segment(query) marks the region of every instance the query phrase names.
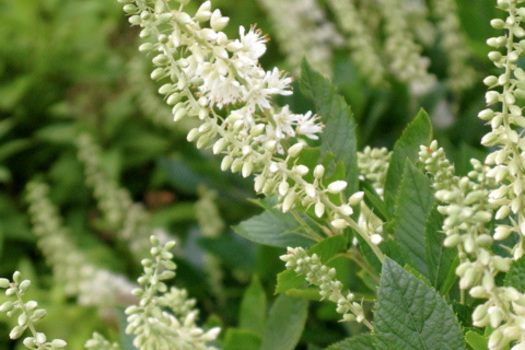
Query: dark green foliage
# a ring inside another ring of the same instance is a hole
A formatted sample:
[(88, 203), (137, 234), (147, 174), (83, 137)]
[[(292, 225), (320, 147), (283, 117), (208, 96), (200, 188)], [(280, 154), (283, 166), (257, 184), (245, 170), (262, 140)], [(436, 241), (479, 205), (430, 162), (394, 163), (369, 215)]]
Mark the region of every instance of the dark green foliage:
[(403, 177), (405, 165), (407, 159), (413, 162), (418, 160), (419, 147), (430, 143), (432, 136), (432, 126), (428, 114), (422, 109), (410, 124), (406, 128), (401, 136), (394, 146), (393, 153), (387, 175), (385, 187), (385, 202), (392, 213), (395, 207), (393, 204), (398, 198), (399, 187)]
[(418, 279), (393, 261), (388, 258), (384, 263), (378, 295), (378, 300), (374, 324), (378, 350), (385, 350), (412, 349), (459, 350), (465, 348), (462, 333), (451, 307), (447, 305), (444, 299), (422, 281)]
[(335, 161), (344, 164), (345, 176), (348, 186), (344, 193), (350, 194), (354, 193), (358, 188), (357, 147), (356, 125), (350, 108), (345, 101), (344, 97), (338, 94), (336, 89), (328, 79), (317, 72), (304, 59), (301, 69), (302, 74), (300, 82), (300, 86), (304, 93), (313, 99), (317, 113), (321, 116), (325, 126), (321, 139), (321, 150), (324, 155), (329, 152), (335, 155)]
[(306, 320), (308, 307), (308, 303), (305, 299), (296, 298), (284, 295), (280, 295), (275, 301), (269, 313), (267, 321), (267, 326), (264, 333), (261, 350), (293, 350), (297, 344), (301, 336)]
[(374, 341), (374, 337), (371, 335), (361, 335), (355, 337), (349, 338), (337, 343), (332, 345), (324, 350), (374, 350), (376, 349)]
[(510, 286), (516, 288), (520, 293), (525, 293), (525, 256), (512, 263), (510, 271), (506, 274), (504, 282), (505, 286)]

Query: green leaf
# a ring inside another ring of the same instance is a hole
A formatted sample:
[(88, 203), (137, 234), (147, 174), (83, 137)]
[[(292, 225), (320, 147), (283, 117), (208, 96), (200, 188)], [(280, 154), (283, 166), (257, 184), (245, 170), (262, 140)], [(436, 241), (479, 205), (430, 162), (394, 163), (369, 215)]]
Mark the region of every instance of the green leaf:
[(520, 293), (525, 293), (525, 256), (517, 260), (512, 263), (510, 270), (505, 276), (504, 285), (507, 286), (516, 288)]
[(308, 301), (301, 299), (295, 298), (282, 294), (275, 301), (269, 313), (267, 324), (264, 334), (262, 343), (261, 350), (294, 350), (300, 338), (306, 322), (308, 307)]
[(25, 150), (30, 147), (32, 143), (30, 140), (26, 139), (16, 139), (11, 141), (3, 143), (0, 147), (0, 161), (3, 161), (9, 157), (10, 157), (20, 152)]
[(239, 225), (233, 227), (235, 232), (249, 240), (261, 244), (279, 247), (286, 247), (290, 246), (297, 247), (309, 247), (315, 242), (311, 239), (304, 236), (304, 228), (291, 213), (284, 213), (280, 210), (273, 207), (277, 200), (274, 198), (263, 201), (268, 209), (264, 212), (240, 223)]
[(266, 295), (258, 277), (255, 276), (245, 292), (241, 302), (239, 320), (239, 327), (250, 331), (262, 337), (262, 332), (265, 328), (266, 320)]
[[(443, 241), (445, 236), (440, 230), (442, 229), (443, 217), (434, 206), (430, 214), (426, 224), (425, 235), (425, 258), (428, 268), (429, 273), (428, 278), (435, 289), (441, 292), (442, 295), (446, 295), (451, 287), (455, 279), (455, 271), (457, 264), (457, 249), (447, 248), (443, 246)], [(448, 278), (452, 275), (452, 278)]]
[(310, 96), (313, 100), (318, 114), (322, 117), (322, 121), (325, 125), (321, 138), (321, 145), (322, 155), (330, 152), (335, 155), (335, 162), (342, 162), (345, 167), (346, 180), (348, 185), (344, 193), (351, 194), (358, 190), (358, 178), (359, 174), (357, 164), (357, 147), (356, 126), (351, 109), (347, 104), (344, 98), (336, 93), (336, 88), (327, 78), (313, 69), (306, 60), (303, 60), (302, 67), (302, 73), (300, 81), (300, 87), (304, 94)]
[(225, 350), (259, 350), (261, 347), (261, 339), (259, 335), (249, 330), (241, 329), (229, 328), (226, 333), (223, 348)]
[(373, 335), (368, 334), (364, 334), (346, 339), (337, 343), (333, 344), (324, 350), (375, 350), (376, 348), (374, 343), (374, 339)]
[(229, 232), (218, 237), (213, 238), (207, 237), (200, 237), (196, 238), (199, 245), (207, 251), (220, 259), (223, 265), (228, 268), (233, 268), (246, 271), (253, 271), (256, 263), (255, 258), (255, 248), (252, 243), (233, 233)]
[(457, 350), (466, 349), (459, 324), (451, 308), (440, 295), (422, 281), (417, 278), (387, 257), (383, 266), (378, 294), (378, 301), (374, 327), (378, 350)]
[(9, 134), (14, 127), (15, 127), (16, 123), (14, 119), (16, 119), (14, 117), (10, 117), (0, 121), (0, 139)]
[(78, 127), (76, 124), (66, 123), (56, 123), (42, 128), (35, 133), (38, 138), (45, 141), (52, 143), (59, 144), (73, 144), (78, 136)]
[(474, 331), (468, 331), (466, 334), (465, 339), (469, 346), (471, 346), (473, 350), (484, 350), (488, 349), (488, 339), (486, 338), (482, 335)]
[(293, 288), (286, 291), (286, 295), (293, 297), (300, 298), (307, 300), (314, 301), (321, 301), (321, 297), (319, 293), (319, 288), (309, 287), (307, 288)]
[(280, 272), (277, 276), (276, 294), (284, 293), (290, 290), (298, 288), (306, 284), (303, 276), (298, 275), (294, 270), (287, 270)]
[(425, 277), (429, 278), (429, 270), (426, 262), (425, 239), (425, 231), (427, 219), (434, 204), (434, 195), (430, 180), (409, 161), (407, 160), (399, 188), (394, 219), (393, 232), (397, 242), (409, 255), (415, 264), (414, 267), (418, 269)]
[(337, 235), (325, 239), (311, 247), (308, 251), (309, 255), (317, 254), (323, 264), (327, 264), (333, 257), (339, 254), (346, 252), (348, 243), (346, 238), (341, 235)]
[[(323, 240), (310, 248), (308, 251), (309, 255), (317, 254), (323, 264), (327, 264), (333, 258), (337, 255), (346, 252), (347, 246), (347, 241), (345, 237), (341, 235), (336, 235)], [(277, 280), (276, 293), (283, 293), (289, 290), (301, 287), (305, 282), (304, 276), (300, 276), (294, 270), (285, 270), (277, 275)]]
[(379, 260), (369, 245), (360, 235), (356, 234), (355, 237), (357, 240), (359, 244), (359, 248), (364, 257), (370, 266), (377, 275), (379, 275), (381, 271), (382, 265), (381, 261)]
[(399, 186), (401, 182), (406, 159), (410, 159), (414, 164), (418, 159), (418, 154), (420, 149), (420, 145), (426, 145), (430, 143), (432, 138), (432, 127), (428, 114), (423, 110), (420, 111), (413, 121), (406, 127), (401, 136), (394, 146), (389, 168), (387, 174), (385, 186), (385, 201), (390, 212), (394, 212), (394, 204), (396, 200)]
[(385, 204), (381, 198), (370, 183), (366, 181), (360, 181), (360, 187), (364, 194), (364, 200), (368, 207), (372, 209), (377, 216), (382, 220), (386, 222), (391, 220), (391, 216), (386, 208)]
[(384, 254), (384, 255), (389, 257), (400, 265), (402, 266), (409, 265), (414, 266), (415, 264), (413, 260), (407, 251), (399, 245), (399, 243), (395, 240), (391, 239), (381, 243), (379, 247)]

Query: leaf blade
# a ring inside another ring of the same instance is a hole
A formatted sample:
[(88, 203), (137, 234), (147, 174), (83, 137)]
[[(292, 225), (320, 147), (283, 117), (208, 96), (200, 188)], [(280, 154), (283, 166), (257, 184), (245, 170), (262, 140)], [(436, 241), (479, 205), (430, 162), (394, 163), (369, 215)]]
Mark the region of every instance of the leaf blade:
[(388, 257), (383, 266), (378, 296), (377, 310), (374, 325), (378, 350), (458, 350), (465, 349), (465, 345), (459, 324), (451, 308), (438, 293), (404, 269)]
[(443, 217), (437, 210), (436, 208), (433, 208), (430, 213), (427, 222), (425, 232), (425, 250), (426, 262), (428, 267), (429, 273), (428, 277), (434, 289), (440, 291), (442, 295), (446, 294), (451, 286), (451, 283), (447, 283), (449, 276), (454, 273), (457, 263), (456, 259), (457, 255), (457, 249), (453, 249), (444, 247), (443, 243), (445, 235), (439, 231), (442, 229)]
[(258, 277), (254, 277), (246, 290), (241, 303), (239, 319), (239, 327), (250, 331), (262, 337), (262, 330), (264, 330), (266, 325), (266, 296)]
[(429, 278), (429, 271), (426, 259), (425, 248), (426, 242), (425, 235), (427, 220), (435, 201), (433, 192), (430, 180), (407, 159), (399, 187), (394, 218), (393, 232), (397, 242), (409, 255), (415, 263), (414, 267), (420, 271), (425, 277)]
[(525, 256), (513, 262), (509, 271), (506, 275), (504, 281), (504, 286), (512, 287), (516, 288), (519, 292), (524, 293), (525, 291)]
[(348, 184), (345, 193), (350, 195), (358, 190), (358, 179), (359, 173), (357, 165), (357, 147), (356, 124), (350, 107), (342, 96), (336, 93), (336, 89), (330, 81), (311, 67), (306, 60), (302, 61), (300, 87), (303, 92), (312, 98), (316, 108), (317, 113), (321, 116), (325, 127), (321, 136), (321, 146), (322, 156), (332, 152), (336, 157), (334, 162), (342, 162), (345, 166), (346, 180)]
[(275, 301), (269, 313), (267, 324), (264, 334), (262, 343), (261, 350), (293, 350), (297, 344), (300, 338), (306, 321), (308, 304), (307, 300), (295, 298), (282, 294)]
[(311, 246), (314, 242), (313, 240), (301, 235), (302, 229), (302, 224), (297, 221), (291, 213), (283, 213), (274, 207), (276, 200), (270, 198), (262, 201), (266, 210), (262, 214), (256, 215), (250, 218), (233, 227), (234, 231), (245, 238), (256, 243), (278, 247), (298, 246), (305, 247)]
[(323, 350), (375, 350), (376, 348), (374, 344), (374, 339), (373, 335), (367, 334), (363, 334), (365, 335), (360, 335), (346, 339), (337, 343), (333, 344), (325, 349)]
[(385, 201), (390, 211), (393, 212), (397, 196), (399, 184), (401, 183), (401, 178), (405, 165), (406, 159), (409, 159), (413, 162), (417, 162), (420, 145), (430, 144), (432, 136), (432, 128), (429, 116), (424, 110), (420, 110), (412, 122), (406, 127), (401, 136), (395, 144), (387, 173), (385, 188)]

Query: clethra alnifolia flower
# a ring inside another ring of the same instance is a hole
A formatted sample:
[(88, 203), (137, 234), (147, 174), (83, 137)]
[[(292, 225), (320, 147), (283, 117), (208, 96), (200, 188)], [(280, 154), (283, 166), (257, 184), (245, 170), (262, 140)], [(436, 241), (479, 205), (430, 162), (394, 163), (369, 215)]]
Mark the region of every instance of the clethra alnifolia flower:
[[(221, 30), (228, 24), (228, 18), (223, 16), (219, 10), (213, 10), (210, 1), (203, 2), (193, 16), (184, 11), (188, 1), (119, 0), (128, 14), (130, 23), (141, 27), (140, 36), (148, 41), (140, 46), (139, 50), (150, 54), (155, 68), (151, 74), (152, 79), (163, 83), (159, 91), (172, 107), (175, 122), (189, 117), (197, 120), (200, 125), (189, 131), (187, 139), (199, 148), (211, 148), (215, 154), (222, 155), (221, 169), (241, 173), (243, 177), (255, 176), (255, 191), (268, 196), (277, 195), (280, 200), (278, 206), (286, 213), (300, 205), (308, 208), (315, 205), (315, 215), (326, 219), (326, 224), (335, 223), (335, 227), (351, 226), (370, 244), (378, 257), (383, 260), (383, 255), (370, 239), (370, 233), (358, 225), (350, 216), (353, 211), (347, 207), (357, 202), (349, 203), (342, 193), (346, 186), (346, 181), (338, 180), (325, 184), (318, 167), (312, 182), (309, 175), (314, 171), (299, 161), (300, 155), (308, 140), (317, 140), (323, 128), (320, 117), (310, 112), (302, 114), (293, 113), (288, 106), (277, 106), (272, 99), (275, 95), (290, 95), (292, 79), (285, 73), (276, 68), (266, 71), (261, 66), (258, 60), (265, 53), (267, 38), (253, 26), (248, 29), (240, 26), (238, 39), (231, 39)], [(334, 204), (334, 197), (339, 197)]]

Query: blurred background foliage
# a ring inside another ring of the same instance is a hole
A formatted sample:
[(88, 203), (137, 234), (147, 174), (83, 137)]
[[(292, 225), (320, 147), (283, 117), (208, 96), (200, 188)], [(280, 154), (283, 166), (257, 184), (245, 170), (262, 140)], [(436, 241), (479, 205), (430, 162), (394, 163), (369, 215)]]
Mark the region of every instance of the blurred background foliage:
[[(150, 226), (163, 228), (180, 242), (177, 248), (177, 277), (174, 283), (187, 289), (198, 301), (202, 320), (227, 326), (236, 326), (240, 299), (252, 276), (259, 276), (269, 297), (273, 294), (276, 273), (284, 268), (278, 258), (283, 249), (255, 245), (234, 234), (229, 227), (261, 211), (247, 198), (254, 198), (251, 180), (219, 171), (220, 160), (186, 142), (185, 135), (192, 125), (171, 123), (171, 111), (157, 95), (155, 83), (149, 79), (150, 62), (138, 52), (137, 29), (129, 26), (117, 1), (103, 0), (2, 0), (0, 7), (0, 276), (8, 276), (17, 269), (33, 281), (32, 297), (48, 308), (49, 315), (40, 323), (49, 336), (67, 339), (71, 349), (79, 349), (95, 329), (115, 339), (119, 337), (115, 318), (96, 309), (78, 306), (55, 285), (50, 270), (36, 245), (23, 198), (25, 185), (35, 177), (50, 183), (52, 201), (59, 209), (77, 247), (103, 267), (136, 278), (139, 271), (126, 253), (100, 223), (101, 215), (91, 190), (85, 183), (84, 165), (78, 159), (76, 142), (81, 133), (89, 133), (102, 150), (101, 162), (104, 173), (129, 192), (133, 201), (143, 203), (148, 212)], [(389, 87), (371, 87), (358, 74), (345, 47), (333, 51), (333, 81), (352, 107), (359, 126), (359, 145), (391, 146), (422, 105), (436, 121), (436, 136), (447, 149), (457, 164), (468, 164), (463, 160), (483, 154), (478, 145), (484, 128), (476, 113), (484, 107), (482, 78), (491, 72), (485, 40), (493, 34), (488, 21), (498, 16), (491, 1), (458, 0), (459, 15), (471, 56), (469, 62), (478, 74), (475, 84), (458, 95), (445, 87), (447, 59), (437, 42), (424, 46), (424, 53), (432, 62), (429, 70), (438, 77), (438, 85), (426, 95), (414, 99), (402, 83), (391, 81)], [(216, 0), (213, 4), (232, 19), (226, 33), (235, 37), (239, 26), (254, 23), (272, 38), (261, 64), (268, 69), (274, 66), (290, 71), (275, 31), (279, 28), (272, 24), (263, 7), (256, 1)], [(314, 305), (317, 318), (309, 320), (304, 343), (329, 344), (351, 330), (336, 322), (337, 317), (330, 305)], [(211, 193), (224, 227), (217, 235), (205, 237), (194, 204), (206, 193)], [(283, 100), (300, 113), (312, 108), (312, 104), (296, 88), (294, 96)], [(13, 321), (0, 317), (0, 349), (21, 348), (5, 339)], [(208, 254), (214, 257), (215, 272), (208, 270), (205, 258)], [(444, 126), (438, 118), (451, 119)], [(334, 16), (326, 8), (328, 19)]]

